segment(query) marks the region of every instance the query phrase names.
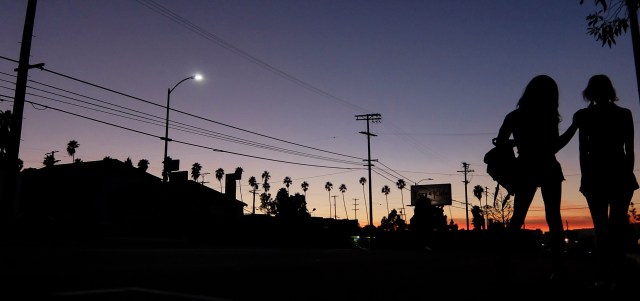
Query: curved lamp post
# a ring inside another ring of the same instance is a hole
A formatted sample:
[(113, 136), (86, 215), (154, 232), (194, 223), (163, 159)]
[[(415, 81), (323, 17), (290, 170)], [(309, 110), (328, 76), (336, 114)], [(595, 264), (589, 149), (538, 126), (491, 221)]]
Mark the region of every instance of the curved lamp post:
[(168, 178), (168, 173), (167, 166), (168, 164), (167, 159), (168, 141), (171, 141), (168, 137), (169, 121), (170, 101), (170, 97), (172, 92), (177, 86), (186, 81), (192, 79), (199, 81), (203, 78), (201, 74), (196, 74), (185, 78), (180, 81), (171, 88), (168, 89), (167, 97), (166, 114), (165, 129), (164, 146), (163, 173), (162, 171), (163, 177), (163, 182), (167, 182)]
[(425, 181), (429, 181), (434, 179), (430, 178), (424, 178), (426, 179), (422, 179), (414, 183), (416, 184), (413, 185), (418, 185), (420, 182)]

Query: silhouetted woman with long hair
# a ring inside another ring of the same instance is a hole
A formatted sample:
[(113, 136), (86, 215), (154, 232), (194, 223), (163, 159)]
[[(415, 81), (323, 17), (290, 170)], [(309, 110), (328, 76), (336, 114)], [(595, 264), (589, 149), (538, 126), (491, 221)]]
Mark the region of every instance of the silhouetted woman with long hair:
[(559, 132), (560, 115), (558, 111), (559, 101), (558, 87), (554, 79), (546, 75), (538, 75), (529, 82), (518, 102), (516, 109), (507, 114), (501, 126), (496, 140), (496, 144), (504, 144), (513, 143), (517, 150), (518, 183), (515, 188), (514, 199), (514, 212), (506, 228), (512, 232), (518, 231), (523, 227), (528, 210), (539, 187), (540, 188), (545, 208), (545, 216), (549, 231), (549, 240), (552, 256), (552, 280), (565, 275), (563, 258), (564, 250), (564, 231), (560, 209), (561, 202), (562, 184), (564, 177), (560, 163), (556, 159), (556, 153), (561, 147)]
[(587, 107), (577, 111), (574, 115), (572, 124), (564, 135), (568, 141), (579, 128), (579, 153), (581, 173), (580, 191), (586, 198), (594, 226), (596, 238), (596, 255), (597, 260), (596, 285), (614, 285), (623, 267), (625, 256), (625, 243), (630, 233), (627, 214), (634, 191), (639, 188), (634, 172), (634, 128), (631, 110), (617, 106), (618, 97), (610, 79), (605, 75), (600, 74), (592, 76), (582, 93), (583, 99), (589, 103)]

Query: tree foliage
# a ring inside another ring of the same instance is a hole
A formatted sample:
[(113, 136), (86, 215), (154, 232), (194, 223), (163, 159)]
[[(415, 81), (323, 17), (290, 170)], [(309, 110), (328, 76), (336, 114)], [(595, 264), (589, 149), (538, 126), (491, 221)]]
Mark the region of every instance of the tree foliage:
[[(637, 10), (640, 1), (618, 0), (594, 0), (594, 5), (600, 9), (593, 13), (589, 14), (586, 18), (588, 26), (587, 30), (588, 34), (596, 38), (597, 41), (601, 41), (603, 46), (607, 45), (610, 47), (616, 43), (616, 37), (620, 36), (625, 33), (629, 27), (628, 4), (635, 5), (635, 7), (630, 8)], [(581, 0), (580, 5), (584, 4), (585, 0)]]
[(72, 157), (72, 162), (76, 161), (75, 160), (76, 149), (79, 148), (80, 144), (75, 140), (72, 140), (67, 143), (66, 150), (68, 154), (68, 155)]
[(378, 229), (382, 231), (388, 232), (397, 231), (403, 231), (407, 229), (407, 225), (405, 220), (399, 215), (396, 209), (392, 209), (388, 216), (382, 218), (381, 223)]
[(223, 168), (218, 168), (215, 172), (215, 176), (218, 181), (219, 181), (220, 185), (220, 192), (222, 192), (222, 178), (223, 178), (225, 173)]
[(196, 182), (197, 182), (201, 175), (202, 166), (200, 163), (196, 162), (192, 164), (191, 171), (191, 178)]
[(60, 161), (60, 160), (55, 159), (55, 152), (46, 153), (43, 161), (43, 165), (46, 167), (50, 167), (54, 165)]
[(478, 205), (474, 205), (471, 210), (472, 216), (472, 223), (475, 231), (476, 230), (480, 230), (484, 228), (485, 222), (483, 211)]
[[(263, 212), (268, 215), (275, 215), (277, 211), (276, 206), (276, 204), (269, 193), (265, 191), (265, 192), (261, 193), (260, 196), (260, 204), (259, 209)], [(267, 184), (269, 183), (264, 183)]]
[(139, 160), (137, 165), (139, 169), (146, 172), (148, 169), (149, 165), (149, 161), (146, 159), (142, 159), (140, 160)]
[[(501, 202), (494, 202), (494, 204), (489, 206), (485, 208), (485, 215), (489, 222), (488, 225), (488, 229), (497, 228), (503, 228), (509, 223), (510, 219), (513, 214), (513, 203), (510, 198), (506, 200), (503, 207)], [(504, 199), (504, 193), (497, 189), (494, 194), (497, 195), (496, 199)]]
[(308, 211), (305, 196), (298, 193), (293, 194), (295, 195), (289, 195), (287, 188), (281, 188), (277, 193), (275, 198), (272, 203), (273, 211), (274, 215), (279, 218), (291, 221), (299, 221), (310, 217), (310, 213)]
[(291, 177), (287, 176), (283, 179), (283, 184), (284, 184), (287, 190), (288, 192), (289, 190), (289, 188), (292, 183), (292, 181)]

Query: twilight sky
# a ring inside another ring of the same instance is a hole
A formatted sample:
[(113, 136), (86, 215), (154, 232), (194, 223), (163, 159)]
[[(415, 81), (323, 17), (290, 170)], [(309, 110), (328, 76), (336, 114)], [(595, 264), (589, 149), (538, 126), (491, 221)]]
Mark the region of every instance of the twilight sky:
[[(366, 121), (356, 120), (355, 115), (381, 113), (381, 123), (371, 123), (371, 158), (376, 160), (372, 179), (374, 224), (388, 212), (382, 186), (389, 185), (388, 203), (390, 209), (409, 204), (409, 190), (400, 193), (394, 182), (402, 178), (408, 185), (451, 183), (454, 203), (444, 210), (463, 230), (466, 226), (463, 162), (469, 163), (468, 206), (479, 204), (472, 192), (474, 185), (495, 188), (482, 160), (505, 115), (514, 108), (527, 82), (537, 74), (548, 74), (556, 80), (560, 89), (561, 132), (568, 128), (573, 112), (586, 105), (580, 95), (590, 76), (601, 73), (609, 75), (617, 89), (620, 105), (631, 109), (637, 121), (640, 116), (630, 34), (620, 37), (614, 47), (604, 47), (587, 33), (585, 17), (595, 9), (591, 1), (513, 1), (509, 0), (439, 1), (290, 1), (122, 0), (104, 1), (38, 1), (30, 64), (43, 63), (49, 71), (31, 69), (27, 100), (41, 105), (25, 104), (20, 157), (27, 167), (41, 168), (45, 154), (54, 151), (61, 164), (73, 161), (66, 153), (67, 141), (78, 140), (77, 158), (90, 161), (112, 158), (150, 161), (149, 172), (160, 177), (167, 90), (196, 71), (205, 77), (200, 83), (192, 80), (181, 83), (171, 94), (171, 118), (169, 156), (180, 161), (181, 170), (189, 170), (194, 162), (202, 164), (206, 186), (222, 190), (213, 173), (219, 168), (230, 174), (239, 166), (245, 171), (237, 196), (252, 207), (247, 178), (269, 171), (273, 197), (287, 175), (293, 180), (290, 193), (301, 192), (300, 183), (308, 181), (307, 203), (314, 216), (329, 217), (329, 204), (336, 200), (337, 218), (359, 218), (361, 226), (368, 223), (360, 177), (367, 177), (366, 163), (367, 153)], [(3, 58), (18, 60), (27, 1), (0, 0), (0, 81), (0, 110), (12, 110), (17, 63)], [(557, 154), (565, 173), (562, 214), (570, 229), (592, 226), (584, 198), (578, 191), (579, 175), (577, 137)], [(546, 230), (542, 201), (538, 192), (524, 226)], [(324, 189), (327, 180), (334, 185), (330, 192)], [(343, 195), (338, 188), (343, 183), (348, 189)], [(409, 219), (414, 209), (407, 208)]]

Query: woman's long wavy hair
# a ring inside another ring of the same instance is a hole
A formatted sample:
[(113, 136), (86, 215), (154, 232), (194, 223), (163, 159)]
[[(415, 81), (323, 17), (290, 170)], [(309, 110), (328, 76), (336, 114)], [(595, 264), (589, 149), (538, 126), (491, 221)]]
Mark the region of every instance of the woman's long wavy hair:
[(529, 82), (517, 104), (517, 108), (521, 110), (531, 117), (536, 117), (544, 119), (550, 122), (559, 123), (560, 121), (560, 115), (558, 110), (559, 104), (559, 93), (557, 83), (549, 75), (538, 75)]

